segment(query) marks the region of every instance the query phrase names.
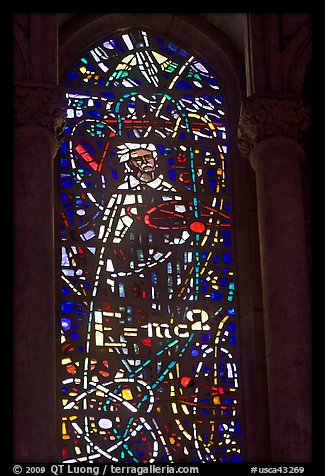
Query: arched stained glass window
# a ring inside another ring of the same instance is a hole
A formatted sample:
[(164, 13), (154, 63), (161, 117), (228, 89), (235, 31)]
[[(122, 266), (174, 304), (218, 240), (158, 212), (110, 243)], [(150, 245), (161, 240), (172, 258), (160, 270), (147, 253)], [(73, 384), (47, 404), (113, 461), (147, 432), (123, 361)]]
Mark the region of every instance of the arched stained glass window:
[(60, 331), (60, 415), (62, 419), (62, 462), (182, 463), (242, 462), (242, 452), (240, 387), (235, 263), (233, 253), (232, 211), (227, 112), (222, 85), (204, 61), (172, 41), (144, 30), (132, 30), (100, 41), (83, 54), (64, 80), (68, 101), (66, 135), (58, 155), (60, 171), (58, 196), (61, 217), (57, 224), (60, 260), (60, 282), (58, 286), (58, 327)]

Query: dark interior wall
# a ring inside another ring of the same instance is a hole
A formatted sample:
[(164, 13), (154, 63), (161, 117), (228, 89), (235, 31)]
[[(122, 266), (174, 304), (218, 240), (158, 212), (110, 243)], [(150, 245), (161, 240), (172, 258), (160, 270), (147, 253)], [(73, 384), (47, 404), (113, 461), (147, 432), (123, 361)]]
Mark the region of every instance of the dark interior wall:
[[(101, 35), (139, 24), (156, 29), (177, 41), (193, 47), (196, 53), (204, 56), (213, 67), (224, 66), (220, 71), (223, 82), (230, 89), (228, 94), (233, 128), (238, 124), (241, 100), (246, 94), (249, 63), (249, 45), (247, 39), (247, 13), (231, 14), (206, 13), (174, 14), (123, 14), (119, 13), (107, 14), (37, 14), (17, 13), (14, 19), (14, 83), (28, 83), (32, 88), (40, 84), (46, 87), (60, 84), (60, 79), (85, 47)], [(245, 408), (244, 415), (247, 439), (247, 457), (249, 461), (265, 461), (271, 459), (263, 316), (263, 303), (261, 295), (261, 284), (257, 206), (255, 174), (248, 161), (241, 158), (236, 147), (235, 136), (233, 142), (234, 158), (233, 173), (235, 188), (234, 198), (236, 205), (236, 229), (240, 238), (237, 245), (240, 299), (240, 308), (242, 312), (241, 332), (242, 350), (243, 387)], [(307, 14), (284, 13), (276, 18), (278, 47), (282, 63), (280, 71), (281, 81), (274, 81), (283, 85), (282, 94), (301, 96), (311, 103), (311, 16)], [(305, 219), (308, 253), (311, 258), (311, 208), (311, 137), (306, 144), (308, 162), (302, 168), (305, 210)], [(254, 66), (258, 69), (262, 67), (259, 62), (258, 47), (265, 48), (265, 44), (255, 45), (257, 49)], [(44, 421), (42, 435), (47, 435)], [(50, 452), (51, 441), (46, 447), (46, 451)], [(26, 440), (24, 452), (29, 450)], [(33, 339), (28, 345), (34, 346)], [(29, 99), (26, 95), (26, 108)], [(54, 28), (53, 17), (57, 23)], [(27, 345), (24, 352), (29, 353)], [(275, 24), (269, 21), (269, 27)]]

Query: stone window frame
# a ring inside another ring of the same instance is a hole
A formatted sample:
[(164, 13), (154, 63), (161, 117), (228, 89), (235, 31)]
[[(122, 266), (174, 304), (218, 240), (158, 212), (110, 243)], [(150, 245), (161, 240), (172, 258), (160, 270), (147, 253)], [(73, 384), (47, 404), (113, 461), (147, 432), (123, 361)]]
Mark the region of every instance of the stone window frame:
[(260, 271), (258, 239), (257, 211), (254, 173), (248, 162), (241, 159), (237, 145), (237, 130), (242, 99), (245, 95), (245, 78), (244, 67), (234, 46), (221, 33), (207, 25), (202, 19), (197, 19), (190, 14), (152, 13), (112, 13), (108, 14), (79, 15), (59, 30), (59, 83), (76, 59), (92, 44), (101, 38), (134, 28), (145, 28), (167, 37), (203, 58), (212, 71), (217, 72), (218, 79), (225, 87), (223, 92), (228, 111), (229, 125), (231, 131), (230, 148), (234, 211), (234, 248), (237, 266), (239, 295), (238, 299), (240, 316), (239, 327), (241, 362), (241, 383), (243, 399), (243, 425), (245, 436), (244, 461), (254, 461), (268, 454), (269, 442), (268, 433), (267, 391), (265, 363), (264, 330), (260, 278)]

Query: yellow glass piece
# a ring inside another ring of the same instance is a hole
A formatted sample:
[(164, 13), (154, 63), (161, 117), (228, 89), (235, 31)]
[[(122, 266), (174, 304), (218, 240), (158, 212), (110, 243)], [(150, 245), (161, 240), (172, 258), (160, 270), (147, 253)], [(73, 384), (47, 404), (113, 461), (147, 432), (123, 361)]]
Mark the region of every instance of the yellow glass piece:
[(169, 59), (168, 58), (154, 51), (152, 52), (154, 57), (155, 57), (159, 64), (161, 64), (165, 62), (165, 61)]
[(65, 441), (66, 440), (70, 439), (70, 437), (67, 433), (66, 424), (65, 422), (62, 422), (62, 437)]
[(116, 70), (117, 70), (131, 69), (127, 67), (129, 66), (132, 66), (133, 68), (137, 62), (134, 54), (130, 54), (123, 59), (122, 63), (120, 63), (116, 66)]
[(189, 411), (187, 405), (183, 404), (181, 404), (181, 407), (184, 413), (188, 415), (189, 413)]
[(131, 390), (128, 388), (124, 389), (122, 389), (122, 397), (126, 400), (132, 400), (133, 398), (133, 396)]

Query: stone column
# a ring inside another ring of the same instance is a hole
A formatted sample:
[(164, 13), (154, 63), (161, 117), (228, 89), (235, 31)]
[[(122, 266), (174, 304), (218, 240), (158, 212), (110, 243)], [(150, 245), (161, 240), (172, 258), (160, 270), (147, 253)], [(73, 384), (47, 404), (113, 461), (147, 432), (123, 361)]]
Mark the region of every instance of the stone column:
[(270, 96), (251, 96), (243, 103), (239, 126), (239, 147), (243, 156), (249, 157), (256, 174), (263, 299), (266, 339), (266, 349), (272, 456), (272, 462), (294, 463), (311, 461), (311, 314), (305, 234), (301, 175), (304, 165), (305, 153), (301, 144), (309, 125), (309, 111), (302, 101), (294, 98), (277, 98)]
[(63, 134), (65, 119), (64, 97), (56, 87), (45, 87), (39, 84), (14, 85), (14, 141), (13, 248), (14, 259), (13, 268), (13, 305), (14, 309), (13, 336), (13, 392), (13, 458), (16, 463), (36, 463), (57, 461), (57, 429), (56, 412), (55, 351), (56, 347), (54, 310), (54, 285), (55, 281), (54, 260), (54, 242), (53, 159), (57, 152), (60, 140)]

